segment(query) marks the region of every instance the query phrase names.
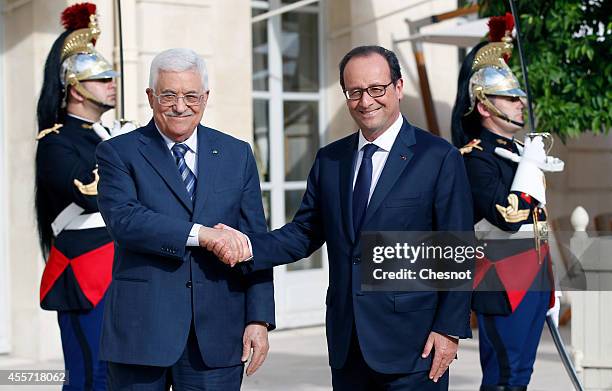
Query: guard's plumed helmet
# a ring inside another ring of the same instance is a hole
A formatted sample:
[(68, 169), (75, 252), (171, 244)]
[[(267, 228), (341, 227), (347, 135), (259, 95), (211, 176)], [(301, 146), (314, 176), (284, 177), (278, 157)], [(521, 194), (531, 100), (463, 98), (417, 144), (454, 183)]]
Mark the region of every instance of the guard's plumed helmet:
[(61, 48), (61, 54), (60, 81), (65, 90), (69, 86), (76, 89), (81, 95), (97, 103), (104, 104), (91, 94), (81, 85), (80, 81), (108, 79), (119, 75), (109, 62), (96, 50), (94, 46), (100, 33), (97, 22), (96, 9), (95, 3), (80, 3), (69, 7), (64, 10), (61, 17), (62, 23), (67, 30), (72, 31), (65, 39)]
[[(489, 24), (490, 28), (490, 43), (477, 50), (472, 66), (472, 74), (469, 80), (470, 107), (468, 113), (474, 109), (477, 100), (481, 102), (495, 115), (505, 117), (503, 113), (492, 104), (487, 95), (525, 98), (526, 94), (520, 87), (519, 82), (505, 61), (511, 55), (513, 47), (510, 35), (514, 25), (512, 15), (508, 14), (504, 17), (492, 18)], [(502, 30), (501, 37), (498, 36)]]

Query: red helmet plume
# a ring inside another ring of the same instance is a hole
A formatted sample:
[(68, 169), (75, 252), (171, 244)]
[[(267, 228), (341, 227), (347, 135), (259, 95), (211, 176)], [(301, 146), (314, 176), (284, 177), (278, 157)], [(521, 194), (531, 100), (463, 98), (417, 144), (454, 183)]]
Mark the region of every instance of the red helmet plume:
[(512, 14), (507, 12), (504, 16), (494, 16), (490, 18), (488, 22), (489, 32), (488, 37), (490, 42), (500, 42), (505, 35), (507, 31), (512, 31), (514, 27), (514, 20)]
[(75, 30), (88, 27), (90, 20), (90, 15), (95, 14), (96, 10), (96, 5), (92, 3), (86, 3), (80, 3), (70, 6), (63, 11), (61, 15), (61, 22), (66, 30)]

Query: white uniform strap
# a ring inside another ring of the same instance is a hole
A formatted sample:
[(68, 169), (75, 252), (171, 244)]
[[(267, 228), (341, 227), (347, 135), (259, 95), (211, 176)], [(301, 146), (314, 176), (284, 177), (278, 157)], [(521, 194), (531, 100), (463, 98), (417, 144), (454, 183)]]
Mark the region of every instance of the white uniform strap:
[(64, 230), (76, 230), (94, 228), (104, 227), (105, 224), (100, 213), (98, 212), (90, 214), (81, 214), (85, 210), (73, 202), (66, 207), (55, 219), (51, 224), (51, 225), (55, 238)]
[(476, 233), (476, 236), (480, 239), (510, 239), (533, 238), (533, 224), (523, 224), (520, 228), (518, 232), (514, 233), (502, 230), (488, 221), (488, 220), (483, 218), (479, 222), (474, 225), (474, 229)]
[(92, 124), (92, 128), (97, 135), (103, 140), (107, 140), (111, 138), (110, 134), (108, 132), (101, 123), (97, 122), (96, 122)]

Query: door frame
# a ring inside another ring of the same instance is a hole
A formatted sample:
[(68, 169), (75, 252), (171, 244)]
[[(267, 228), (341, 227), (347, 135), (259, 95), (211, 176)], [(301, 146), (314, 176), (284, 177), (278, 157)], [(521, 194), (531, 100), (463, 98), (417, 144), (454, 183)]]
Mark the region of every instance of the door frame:
[[(9, 353), (11, 349), (10, 338), (10, 321), (12, 310), (10, 299), (9, 260), (8, 253), (8, 217), (9, 213), (2, 213), (0, 216), (0, 308), (3, 308), (0, 312), (0, 354), (5, 353)], [(4, 14), (1, 10), (4, 7), (0, 7), (0, 206), (0, 210), (8, 211), (8, 205), (7, 194), (8, 190), (6, 169), (7, 165), (5, 160), (7, 155), (5, 145), (6, 136), (4, 102), (5, 91), (4, 82), (4, 64), (5, 60), (4, 47), (4, 37), (5, 33), (4, 28)]]

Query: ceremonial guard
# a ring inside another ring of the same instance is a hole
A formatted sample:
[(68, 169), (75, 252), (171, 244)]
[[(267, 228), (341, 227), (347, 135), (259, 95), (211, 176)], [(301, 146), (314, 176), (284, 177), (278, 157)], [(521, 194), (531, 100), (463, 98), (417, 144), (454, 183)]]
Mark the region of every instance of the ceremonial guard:
[(490, 22), (489, 42), (480, 43), (467, 56), (460, 71), (457, 96), (452, 116), (452, 130), (453, 142), (462, 151), (472, 191), (476, 234), (506, 233), (496, 237), (506, 239), (522, 234), (525, 239), (498, 241), (494, 251), (488, 251), (485, 259), (478, 260), (475, 276), (476, 289), (474, 293), (472, 306), (478, 318), (480, 359), (483, 374), (480, 391), (515, 391), (526, 390), (532, 373), (537, 349), (547, 312), (558, 314), (558, 301), (552, 293), (554, 289), (547, 243), (546, 203), (544, 171), (560, 171), (564, 164), (557, 158), (547, 157), (544, 144), (550, 136), (529, 134), (521, 144), (514, 136), (524, 127), (523, 113), (526, 95), (506, 62), (512, 51), (512, 40), (510, 36), (514, 24), (511, 13), (503, 17), (493, 17)]
[(98, 210), (97, 199), (98, 177), (95, 158), (95, 148), (101, 141), (134, 128), (132, 123), (121, 126), (117, 121), (111, 131), (100, 124), (101, 115), (115, 106), (116, 90), (114, 78), (118, 75), (94, 47), (95, 42), (99, 35), (94, 4), (82, 3), (67, 8), (62, 14), (61, 20), (66, 30), (55, 41), (46, 61), (44, 79), (37, 108), (37, 116), (39, 131), (36, 158), (36, 194), (35, 199), (40, 242), (46, 262), (40, 289), (40, 302), (43, 309), (57, 311), (65, 363), (69, 384), (64, 385), (64, 390), (104, 390), (106, 386), (106, 366), (97, 359), (105, 293), (111, 281), (113, 254), (113, 244)]

